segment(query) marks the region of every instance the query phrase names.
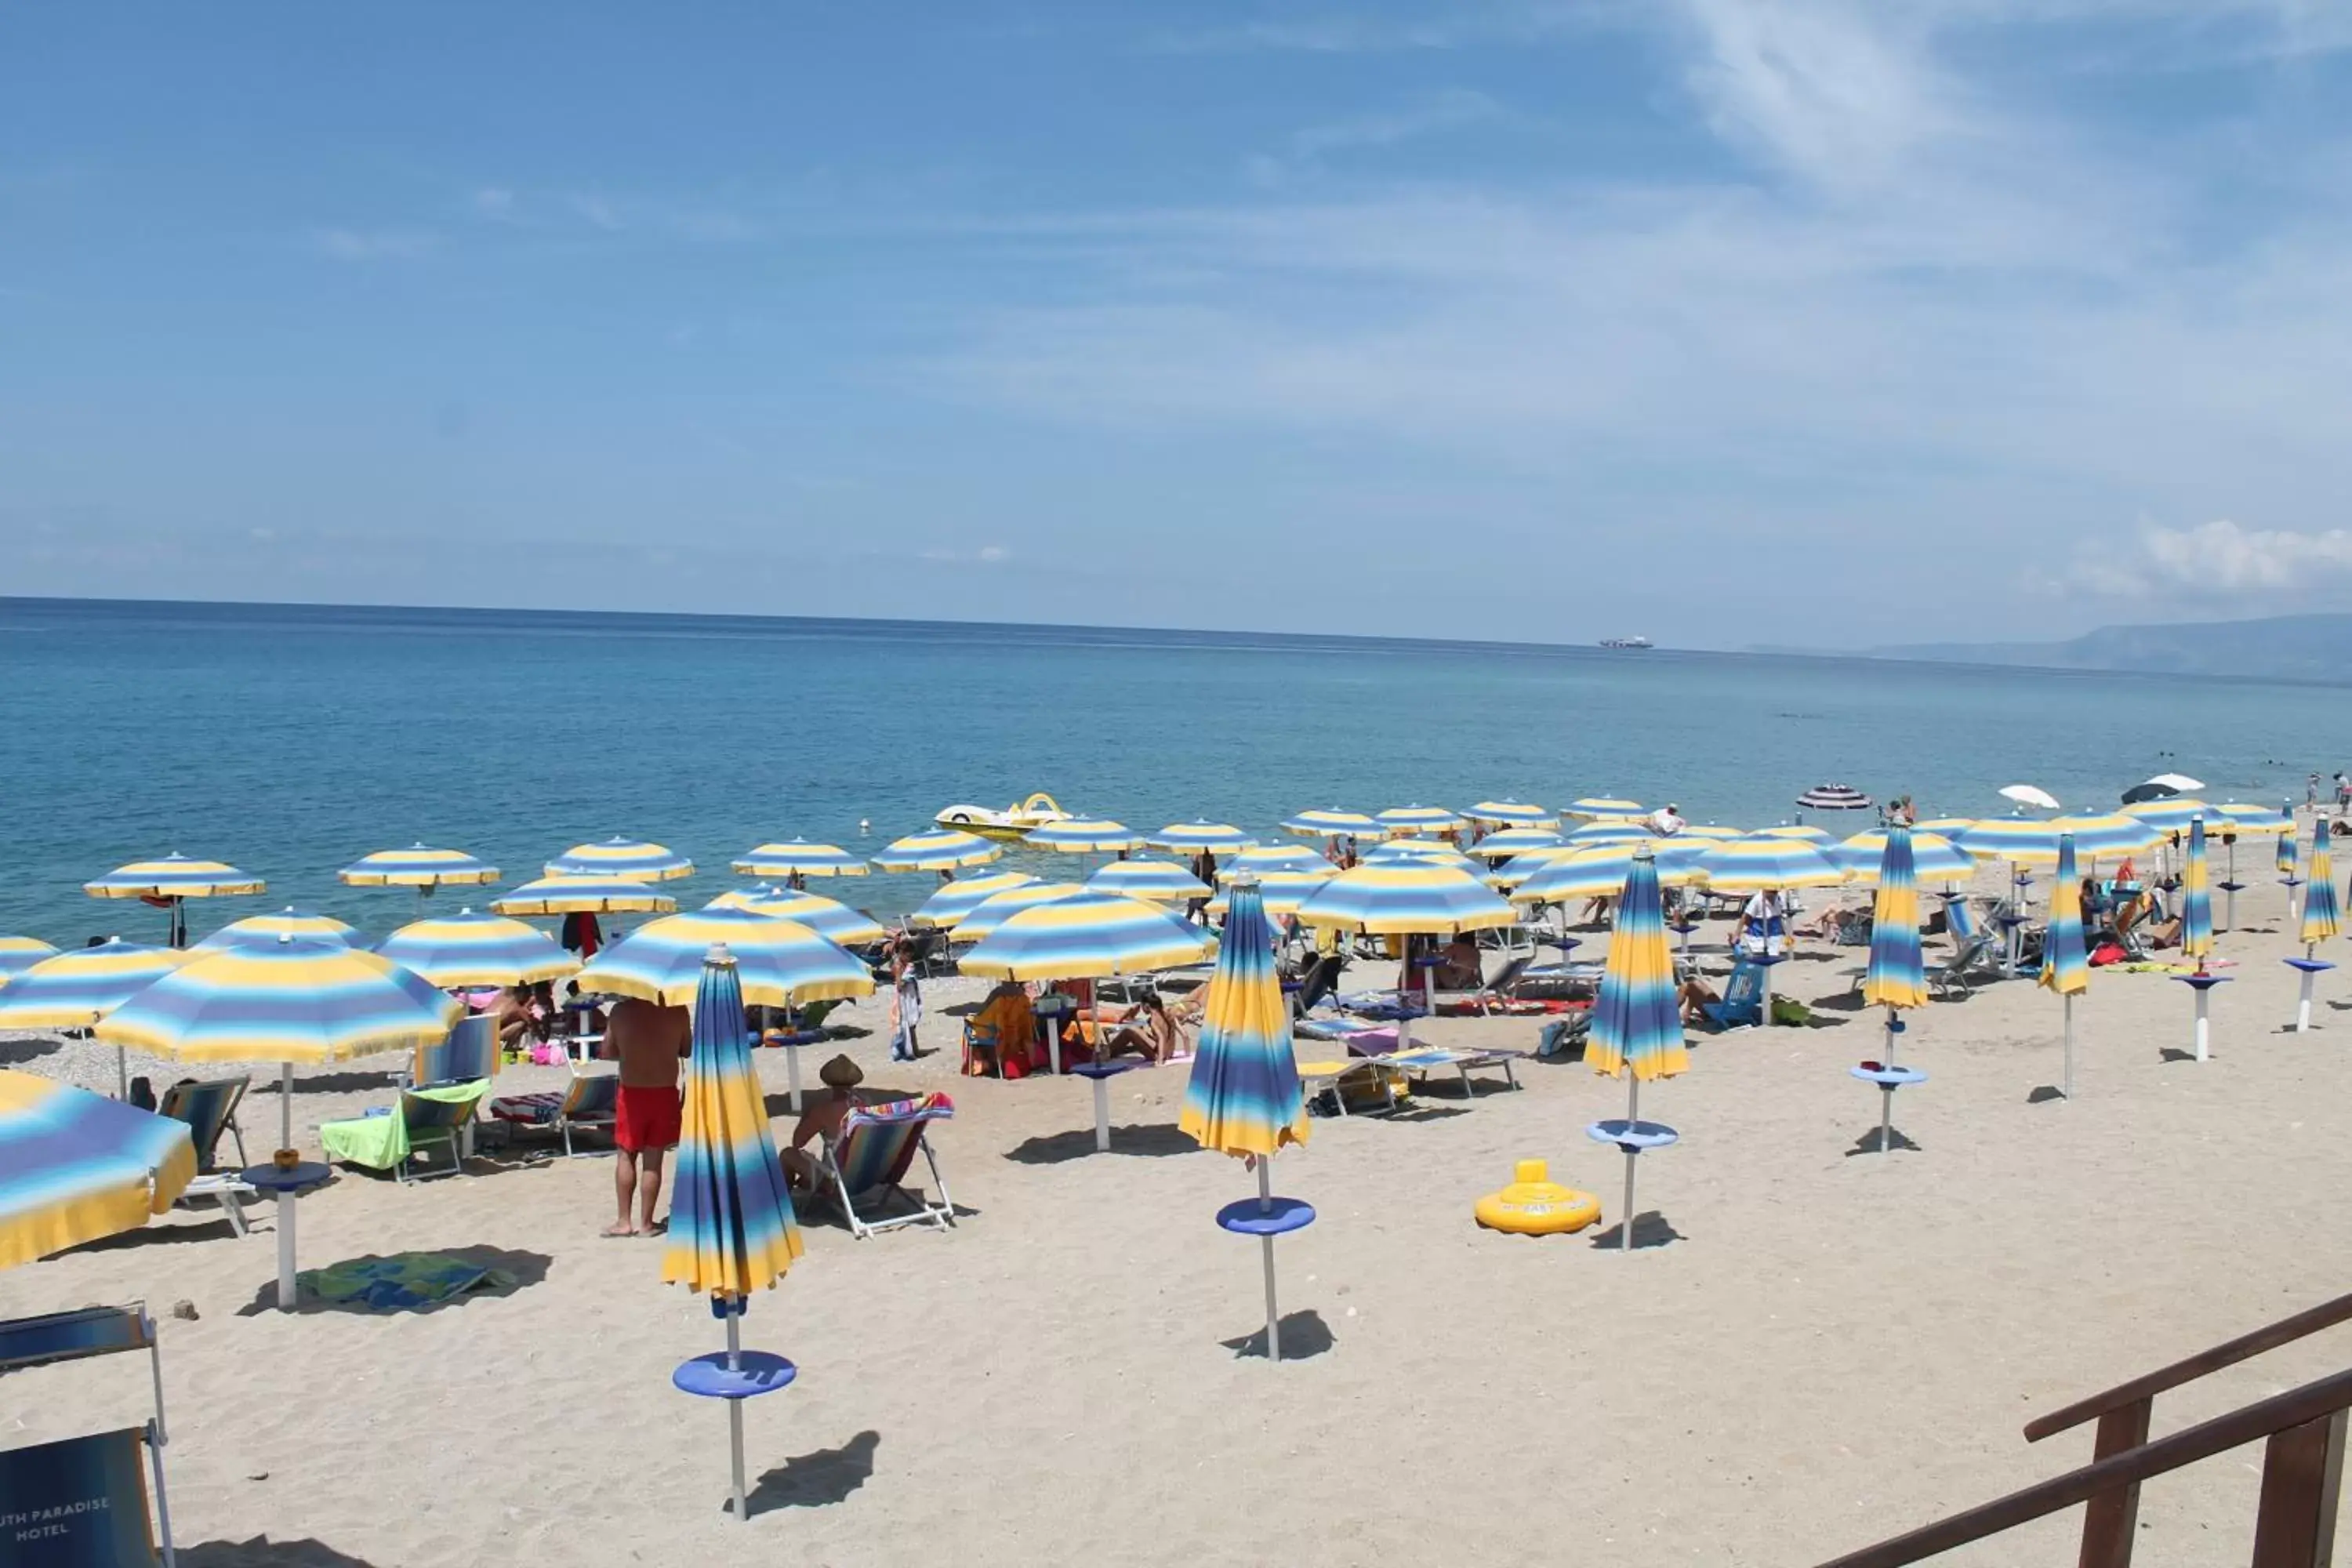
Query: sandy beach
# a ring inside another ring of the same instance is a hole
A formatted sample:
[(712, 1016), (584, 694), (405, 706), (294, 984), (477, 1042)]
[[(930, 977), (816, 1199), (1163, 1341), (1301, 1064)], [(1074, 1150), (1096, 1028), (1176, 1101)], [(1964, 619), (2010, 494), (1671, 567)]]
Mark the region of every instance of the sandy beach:
[[(2333, 1215), (2352, 1174), (2352, 984), (2325, 976), (2315, 1032), (2296, 1037), (2283, 891), (2260, 870), (2219, 945), (2236, 979), (2215, 997), (2212, 1060), (2189, 1062), (2189, 993), (2161, 974), (2099, 973), (2081, 1006), (2077, 1099), (2058, 1101), (2059, 1002), (2028, 983), (2003, 983), (1913, 1016), (1905, 1057), (1932, 1075), (1895, 1108), (1908, 1148), (1875, 1154), (1876, 1095), (1845, 1070), (1878, 1049), (1876, 1022), (1850, 1000), (1864, 952), (1811, 944), (1775, 984), (1816, 1005), (1816, 1026), (1699, 1037), (1691, 1071), (1643, 1095), (1685, 1141), (1643, 1161), (1637, 1252), (1480, 1231), (1470, 1205), (1532, 1155), (1616, 1212), (1622, 1163), (1582, 1128), (1624, 1108), (1624, 1087), (1576, 1064), (1525, 1064), (1518, 1093), (1433, 1086), (1409, 1115), (1317, 1121), (1309, 1145), (1279, 1159), (1275, 1186), (1315, 1204), (1320, 1223), (1282, 1244), (1286, 1363), (1247, 1353), (1263, 1321), (1256, 1249), (1210, 1223), (1250, 1178), (1174, 1131), (1181, 1066), (1116, 1079), (1114, 1152), (1094, 1155), (1086, 1082), (959, 1080), (949, 1008), (973, 983), (933, 985), (921, 1064), (891, 1065), (874, 1001), (841, 1012), (873, 1092), (949, 1088), (960, 1110), (937, 1140), (961, 1223), (860, 1241), (820, 1217), (790, 1279), (752, 1304), (744, 1340), (797, 1361), (798, 1384), (749, 1408), (754, 1517), (727, 1518), (724, 1416), (669, 1387), (673, 1365), (719, 1342), (704, 1302), (660, 1283), (654, 1244), (597, 1237), (612, 1209), (611, 1161), (491, 1155), (459, 1178), (405, 1187), (349, 1172), (301, 1205), (302, 1264), (419, 1248), (485, 1257), (514, 1285), (417, 1313), (268, 1310), (275, 1259), (267, 1209), (244, 1240), (207, 1209), (0, 1275), (0, 1315), (138, 1298), (199, 1315), (163, 1322), (173, 1515), (186, 1565), (1080, 1563), (1810, 1563), (2086, 1460), (2087, 1431), (2029, 1448), (2018, 1430), (2034, 1414), (2338, 1292), (2352, 1249)], [(2259, 1462), (2249, 1449), (2150, 1485), (2137, 1561), (2149, 1568), (2244, 1560)], [(18, 1444), (139, 1418), (145, 1369), (126, 1357), (8, 1377), (0, 1442)], [(2158, 1433), (2331, 1370), (2340, 1342), (2322, 1336), (2159, 1401)], [(303, 1076), (295, 1100), (297, 1142), (316, 1151), (316, 1123), (389, 1099), (378, 1059)], [(1950, 1562), (2071, 1561), (2071, 1513)], [(1537, 1021), (1500, 1016), (1425, 1022), (1429, 1038), (1533, 1047)], [(0, 1042), (0, 1060), (37, 1073), (101, 1059), (35, 1036)], [(278, 1104), (262, 1067), (242, 1120), (256, 1159), (273, 1144)], [(561, 1068), (506, 1071), (499, 1093), (549, 1086)], [(782, 1054), (761, 1052), (762, 1076), (782, 1092)]]

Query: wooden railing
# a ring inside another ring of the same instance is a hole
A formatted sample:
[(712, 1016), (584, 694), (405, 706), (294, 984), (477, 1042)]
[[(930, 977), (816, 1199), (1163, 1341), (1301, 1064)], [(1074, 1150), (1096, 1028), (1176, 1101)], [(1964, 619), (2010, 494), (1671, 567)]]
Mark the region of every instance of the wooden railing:
[(2146, 1479), (2254, 1440), (2267, 1438), (2255, 1533), (2252, 1568), (2327, 1568), (2332, 1556), (2348, 1407), (2352, 1407), (2352, 1369), (2149, 1443), (2147, 1436), (2155, 1395), (2352, 1318), (2352, 1295), (2347, 1295), (2201, 1352), (2028, 1423), (2024, 1434), (2030, 1443), (2097, 1419), (2093, 1464), (1824, 1564), (1822, 1568), (1899, 1568), (2081, 1503), (2086, 1505), (2078, 1568), (2129, 1568), (2140, 1485)]

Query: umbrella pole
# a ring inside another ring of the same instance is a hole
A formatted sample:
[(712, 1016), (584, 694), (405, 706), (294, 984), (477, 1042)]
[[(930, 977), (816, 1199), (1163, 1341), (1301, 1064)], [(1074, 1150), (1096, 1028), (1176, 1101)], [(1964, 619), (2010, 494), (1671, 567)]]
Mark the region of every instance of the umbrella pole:
[(2225, 873), (2225, 904), (2222, 924), (2223, 931), (2234, 930), (2234, 903), (2236, 889), (2236, 880), (2234, 865), (2235, 839), (2233, 836), (2226, 841), (2227, 863)]
[(118, 1042), (118, 1099), (127, 1103), (129, 1097), (127, 1062), (127, 1047)]
[(797, 1055), (798, 1046), (788, 1042), (784, 1047), (786, 1053), (788, 1086), (788, 1106), (795, 1115), (802, 1110), (802, 1084)]
[[(1270, 1364), (1277, 1364), (1280, 1359), (1274, 1239), (1271, 1235), (1261, 1237), (1266, 1295), (1268, 1359)], [(1261, 1215), (1271, 1213), (1270, 1156), (1262, 1154), (1256, 1160)]]
[(2210, 1027), (2209, 1019), (2209, 994), (2206, 986), (2195, 986), (2195, 1011), (2193, 1030), (2194, 1059), (2202, 1063), (2209, 1059)]
[[(745, 1470), (745, 1450), (741, 1398), (730, 1398), (726, 1401), (730, 1417), (734, 1515), (740, 1522), (747, 1521)], [(730, 1310), (727, 1315), (728, 1366), (730, 1372), (740, 1370), (740, 1310)], [(730, 1308), (740, 1308), (740, 1304), (730, 1302)]]
[[(2315, 971), (2305, 967), (2301, 972), (2295, 1032), (2300, 1033), (2308, 1031), (2313, 1001)], [(2307, 963), (2315, 959), (2315, 943), (2305, 943), (2305, 960)]]
[(290, 1150), (294, 1147), (291, 1133), (291, 1098), (293, 1090), (293, 1067), (290, 1061), (281, 1063), (280, 1092), (281, 1112), (281, 1131), (280, 1150)]
[(2070, 1102), (2074, 1097), (2074, 995), (2069, 992), (2063, 997), (2063, 1094)]
[[(1894, 1089), (1891, 1085), (1882, 1082), (1880, 1086), (1882, 1097), (1882, 1117), (1879, 1152), (1883, 1156), (1891, 1151), (1891, 1108)], [(1885, 1066), (1890, 1068), (1895, 1067), (1896, 1011), (1890, 1005), (1886, 1010), (1883, 1058)]]
[[(1621, 1233), (1621, 1252), (1629, 1257), (1633, 1245), (1636, 1163), (1639, 1151), (1629, 1142), (1625, 1148), (1625, 1194)], [(1627, 1130), (1630, 1134), (1637, 1124), (1639, 1079), (1629, 1068), (1629, 1097), (1627, 1121)]]

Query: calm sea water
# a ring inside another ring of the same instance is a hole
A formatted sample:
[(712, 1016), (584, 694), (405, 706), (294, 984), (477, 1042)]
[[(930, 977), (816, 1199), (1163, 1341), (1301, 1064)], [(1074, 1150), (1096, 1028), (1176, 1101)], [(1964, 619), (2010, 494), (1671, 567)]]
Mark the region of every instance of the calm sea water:
[[(735, 883), (726, 862), (759, 841), (801, 835), (871, 850), (954, 801), (1001, 805), (1035, 788), (1141, 829), (1204, 814), (1280, 837), (1275, 824), (1299, 808), (1616, 795), (1679, 802), (1688, 817), (1756, 826), (1790, 818), (1795, 794), (1817, 781), (1850, 782), (1881, 797), (1908, 790), (1927, 815), (1995, 813), (2001, 784), (2032, 781), (2072, 805), (2112, 805), (2122, 786), (2169, 769), (2208, 780), (2210, 796), (2273, 803), (2343, 763), (2327, 689), (2249, 682), (1708, 654), (964, 624), (0, 600), (0, 929), (71, 943), (102, 931), (159, 940), (162, 912), (86, 899), (79, 882), (127, 860), (174, 851), (227, 860), (269, 879), (269, 895), (194, 907), (192, 928), (295, 902), (381, 931), (412, 915), (412, 892), (343, 889), (332, 872), (367, 851), (420, 841), (470, 849), (505, 868), (509, 887), (571, 844), (616, 834), (651, 837), (693, 857), (702, 871), (670, 889), (696, 903)], [(926, 873), (837, 882), (824, 889), (879, 912), (912, 908), (936, 885)], [(1068, 875), (1070, 859), (1028, 853), (1006, 864)], [(438, 894), (439, 909), (486, 899)]]

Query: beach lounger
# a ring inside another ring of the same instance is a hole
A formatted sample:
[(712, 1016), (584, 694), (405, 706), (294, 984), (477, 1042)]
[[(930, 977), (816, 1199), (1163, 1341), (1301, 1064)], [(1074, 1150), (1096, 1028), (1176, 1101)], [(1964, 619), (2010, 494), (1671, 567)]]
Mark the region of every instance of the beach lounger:
[(1530, 952), (1512, 956), (1476, 989), (1465, 991), (1439, 991), (1434, 994), (1433, 1007), (1440, 1012), (1449, 1008), (1473, 1010), (1487, 1016), (1514, 1000), (1517, 984), (1533, 965), (1535, 954)]
[(566, 1090), (503, 1097), (489, 1101), (490, 1117), (512, 1130), (555, 1128), (562, 1135), (566, 1158), (575, 1155), (572, 1136), (574, 1130), (611, 1132), (617, 1118), (617, 1072), (582, 1073), (576, 1069)]
[(220, 1205), (238, 1237), (248, 1233), (242, 1200), (258, 1196), (257, 1189), (240, 1180), (235, 1173), (217, 1170), (216, 1149), (223, 1132), (230, 1133), (236, 1146), (239, 1171), (248, 1164), (235, 1111), (250, 1085), (248, 1077), (185, 1082), (167, 1087), (157, 1104), (158, 1114), (184, 1121), (190, 1127), (199, 1173), (183, 1193), (180, 1201), (209, 1197)]
[(1535, 1055), (1538, 1059), (1580, 1058), (1591, 1026), (1591, 1010), (1580, 1008), (1559, 1016), (1542, 1025)]
[[(890, 1228), (913, 1224), (951, 1227), (954, 1218), (951, 1202), (925, 1131), (931, 1122), (953, 1117), (952, 1100), (936, 1092), (915, 1099), (857, 1108), (845, 1116), (840, 1138), (824, 1142), (823, 1174), (854, 1236), (861, 1239)], [(927, 1162), (937, 1200), (931, 1203), (907, 1189), (903, 1182), (919, 1149)], [(912, 1205), (912, 1212), (885, 1217), (882, 1212), (894, 1196)], [(860, 1214), (859, 1202), (869, 1201), (870, 1214)]]
[(484, 1013), (461, 1019), (440, 1043), (418, 1047), (413, 1052), (404, 1087), (419, 1088), (492, 1079), (498, 1069), (499, 1055), (496, 1016)]
[(1715, 1026), (1725, 1029), (1762, 1025), (1763, 966), (1742, 959), (1735, 963), (1720, 1001), (1700, 1004), (1703, 1016)]
[(1472, 1070), (1500, 1068), (1511, 1090), (1518, 1089), (1513, 1064), (1528, 1053), (1498, 1049), (1461, 1049), (1433, 1046), (1416, 1046), (1406, 1051), (1394, 1051), (1392, 1037), (1389, 1051), (1369, 1048), (1369, 1042), (1355, 1040), (1347, 1042), (1352, 1054), (1407, 1075), (1423, 1075), (1450, 1068), (1458, 1074), (1465, 1099), (1475, 1096), (1475, 1087), (1470, 1076)]
[(490, 1088), (487, 1079), (470, 1082), (401, 1091), (397, 1105), (377, 1113), (322, 1124), (319, 1130), (321, 1145), (330, 1158), (374, 1170), (391, 1170), (402, 1184), (422, 1177), (412, 1177), (410, 1164), (436, 1146), (448, 1155), (448, 1168), (427, 1174), (451, 1175), (462, 1169), (461, 1130), (470, 1121)]
[(1961, 942), (1949, 959), (1927, 973), (1931, 994), (1966, 996), (1971, 994), (1969, 977), (1979, 973), (1997, 976), (2000, 972), (2000, 957), (1994, 948), (1994, 938), (1990, 933), (1978, 932)]
[(1311, 1104), (1320, 1104), (1327, 1094), (1334, 1113), (1343, 1117), (1358, 1113), (1350, 1105), (1351, 1098), (1360, 1097), (1365, 1101), (1360, 1108), (1365, 1114), (1390, 1113), (1401, 1108), (1406, 1087), (1404, 1077), (1375, 1057), (1302, 1062), (1298, 1068), (1303, 1091)]

